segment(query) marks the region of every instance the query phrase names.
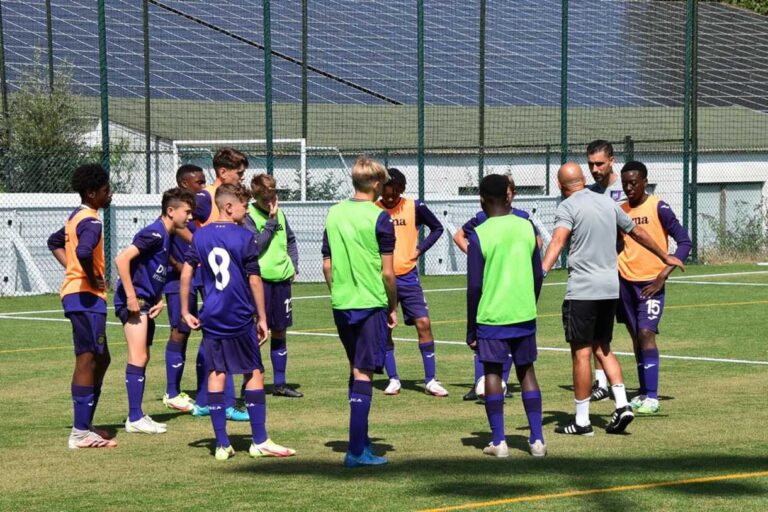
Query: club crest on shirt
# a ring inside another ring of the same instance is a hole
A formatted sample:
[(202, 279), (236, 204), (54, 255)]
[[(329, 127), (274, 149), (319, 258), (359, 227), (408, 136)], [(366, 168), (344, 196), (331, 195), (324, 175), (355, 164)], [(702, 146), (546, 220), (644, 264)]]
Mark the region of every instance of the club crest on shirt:
[(621, 199), (621, 191), (617, 190), (614, 190), (610, 191), (611, 198), (615, 201), (617, 201)]

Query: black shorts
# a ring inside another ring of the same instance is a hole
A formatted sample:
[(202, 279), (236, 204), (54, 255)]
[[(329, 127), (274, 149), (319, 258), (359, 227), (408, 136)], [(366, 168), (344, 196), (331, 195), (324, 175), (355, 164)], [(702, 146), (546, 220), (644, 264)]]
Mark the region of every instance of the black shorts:
[(617, 299), (610, 299), (606, 300), (564, 300), (562, 307), (562, 318), (566, 341), (570, 343), (583, 344), (609, 344), (612, 339), (614, 321), (617, 305)]

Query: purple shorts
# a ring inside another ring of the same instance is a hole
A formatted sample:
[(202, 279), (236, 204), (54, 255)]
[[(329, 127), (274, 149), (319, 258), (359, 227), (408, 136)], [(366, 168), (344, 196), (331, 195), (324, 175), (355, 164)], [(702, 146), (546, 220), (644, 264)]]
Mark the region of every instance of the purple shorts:
[(106, 314), (84, 311), (65, 313), (72, 325), (74, 348), (75, 355), (91, 352), (98, 355), (109, 354), (106, 333)]
[(373, 309), (369, 315), (351, 324), (346, 321), (343, 312), (334, 311), (334, 318), (341, 341), (345, 349), (349, 361), (355, 369), (381, 373), (383, 368), (386, 348), (386, 341), (388, 337), (387, 318), (386, 309)]
[(240, 335), (232, 338), (222, 339), (207, 338), (204, 333), (202, 344), (205, 359), (208, 371), (231, 374), (251, 374), (255, 370), (264, 371), (255, 326)]
[(504, 364), (511, 353), (515, 366), (523, 366), (531, 364), (535, 362), (537, 358), (537, 347), (535, 334), (518, 338), (494, 339), (479, 338), (477, 341), (478, 353), (478, 359), (483, 362)]
[(292, 325), (292, 311), (291, 284), (290, 280), (274, 282), (263, 281), (267, 327), (272, 330), (281, 331), (285, 330)]
[[(190, 327), (181, 319), (180, 293), (166, 293), (166, 304), (169, 321), (171, 328), (177, 330), (181, 333), (187, 334), (191, 331)], [(198, 313), (197, 300), (196, 294), (192, 293), (189, 299), (189, 309), (191, 314), (197, 317)]]
[[(121, 322), (124, 325), (130, 321), (136, 321), (137, 317), (132, 320), (131, 316), (125, 306), (115, 307), (115, 314)], [(154, 319), (148, 319), (147, 328), (147, 336), (146, 343), (147, 347), (152, 346), (155, 332), (155, 323)], [(143, 299), (139, 298), (140, 310), (140, 315), (148, 315), (149, 309), (154, 305)]]
[(408, 285), (406, 286), (397, 286), (397, 299), (402, 308), (404, 321), (405, 325), (414, 325), (416, 319), (429, 316), (428, 308), (421, 285)]
[(636, 336), (642, 328), (658, 334), (658, 327), (663, 311), (665, 300), (665, 289), (663, 288), (655, 295), (646, 299), (640, 297), (643, 288), (652, 282), (633, 282), (620, 278), (620, 298), (616, 316), (619, 323), (626, 324), (631, 333)]

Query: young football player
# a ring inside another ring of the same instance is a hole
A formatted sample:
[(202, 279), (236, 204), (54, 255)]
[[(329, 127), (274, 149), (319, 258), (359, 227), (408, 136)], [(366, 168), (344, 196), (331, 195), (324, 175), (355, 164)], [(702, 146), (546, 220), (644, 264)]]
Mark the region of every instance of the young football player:
[(51, 235), (47, 243), (55, 258), (66, 270), (60, 293), (64, 314), (72, 324), (75, 358), (75, 367), (72, 378), (71, 391), (74, 410), (74, 419), (68, 442), (69, 449), (92, 448), (113, 448), (118, 444), (104, 431), (94, 429), (92, 423), (101, 393), (103, 380), (111, 360), (106, 337), (106, 306), (105, 260), (102, 223), (99, 218), (98, 210), (110, 206), (112, 196), (107, 172), (99, 164), (87, 164), (74, 169), (71, 181), (72, 187), (80, 196), (82, 204), (69, 216), (64, 227)]
[[(294, 450), (278, 445), (269, 439), (266, 429), (266, 403), (263, 382), (263, 368), (259, 347), (267, 339), (267, 331), (263, 289), (259, 274), (258, 251), (254, 235), (240, 225), (246, 214), (249, 195), (245, 189), (236, 185), (220, 185), (215, 194), (218, 216), (217, 220), (196, 231), (181, 274), (180, 291), (182, 315), (188, 325), (194, 329), (202, 328), (205, 357), (209, 371), (208, 382), (208, 406), (216, 440), (215, 459), (226, 460), (235, 455), (226, 430), (226, 402), (224, 391), (227, 375), (238, 373), (245, 376), (245, 401), (251, 426), (252, 442), (249, 451), (250, 457), (287, 457), (295, 454)], [(189, 296), (194, 269), (199, 267), (205, 300), (199, 319), (190, 313)], [(254, 314), (258, 314), (258, 321), (254, 326)]]
[(119, 278), (114, 297), (115, 313), (122, 323), (128, 348), (128, 359), (125, 376), (129, 410), (125, 426), (127, 433), (159, 434), (168, 431), (165, 424), (156, 422), (143, 412), (142, 404), (146, 381), (146, 369), (150, 356), (150, 348), (153, 342), (155, 327), (154, 320), (164, 307), (162, 299), (170, 251), (170, 237), (178, 230), (185, 229), (194, 205), (194, 196), (190, 191), (179, 188), (166, 190), (162, 197), (161, 215), (156, 221), (142, 229), (135, 235), (131, 244), (120, 252), (115, 260)]
[[(424, 369), (426, 393), (439, 397), (448, 396), (448, 392), (436, 378), (436, 365), (434, 337), (432, 332), (427, 305), (421, 285), (417, 266), (419, 257), (432, 247), (443, 233), (443, 226), (425, 204), (417, 200), (401, 197), (406, 187), (406, 179), (403, 173), (396, 168), (387, 169), (390, 179), (384, 185), (381, 197), (376, 204), (388, 212), (394, 225), (396, 241), (394, 256), (394, 265), (397, 287), (397, 299), (403, 311), (404, 324), (415, 325)], [(384, 394), (393, 395), (400, 393), (401, 385), (397, 369), (391, 330), (388, 337), (385, 366), (390, 381)], [(419, 243), (419, 229), (425, 225), (431, 233)]]

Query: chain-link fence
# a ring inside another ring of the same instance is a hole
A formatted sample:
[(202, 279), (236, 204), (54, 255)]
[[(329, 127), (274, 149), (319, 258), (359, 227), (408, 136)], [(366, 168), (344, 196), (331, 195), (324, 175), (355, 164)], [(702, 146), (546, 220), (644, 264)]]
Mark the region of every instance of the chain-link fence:
[[(0, 238), (5, 246), (0, 263), (2, 295), (41, 290), (58, 282), (56, 264), (45, 248), (45, 240), (78, 201), (69, 191), (70, 172), (81, 162), (96, 160), (108, 165), (116, 198), (105, 223), (111, 256), (127, 243), (131, 234), (157, 215), (158, 194), (175, 184), (175, 170), (182, 163), (197, 163), (213, 178), (211, 157), (217, 146), (235, 145), (250, 157), (247, 179), (259, 171), (275, 174), (288, 217), (301, 242), (303, 280), (320, 280), (318, 227), (329, 202), (350, 194), (349, 168), (361, 152), (402, 170), (408, 179), (407, 194), (424, 199), (452, 231), (476, 210), (478, 179), (491, 172), (512, 174), (517, 184), (519, 202), (534, 210), (544, 231), (551, 229), (551, 214), (559, 194), (554, 178), (559, 164), (569, 158), (585, 164), (585, 144), (599, 138), (614, 143), (617, 169), (631, 158), (648, 163), (650, 183), (692, 230), (698, 257), (713, 257), (724, 252), (766, 254), (765, 200), (768, 187), (768, 17), (725, 5), (693, 1), (563, 0), (356, 0), (223, 0), (215, 3), (168, 0), (50, 0), (42, 1), (4, 0), (0, 6), (0, 78), (3, 93), (0, 138)], [(455, 254), (447, 234), (424, 258), (423, 271), (437, 274), (463, 271), (463, 260)]]

